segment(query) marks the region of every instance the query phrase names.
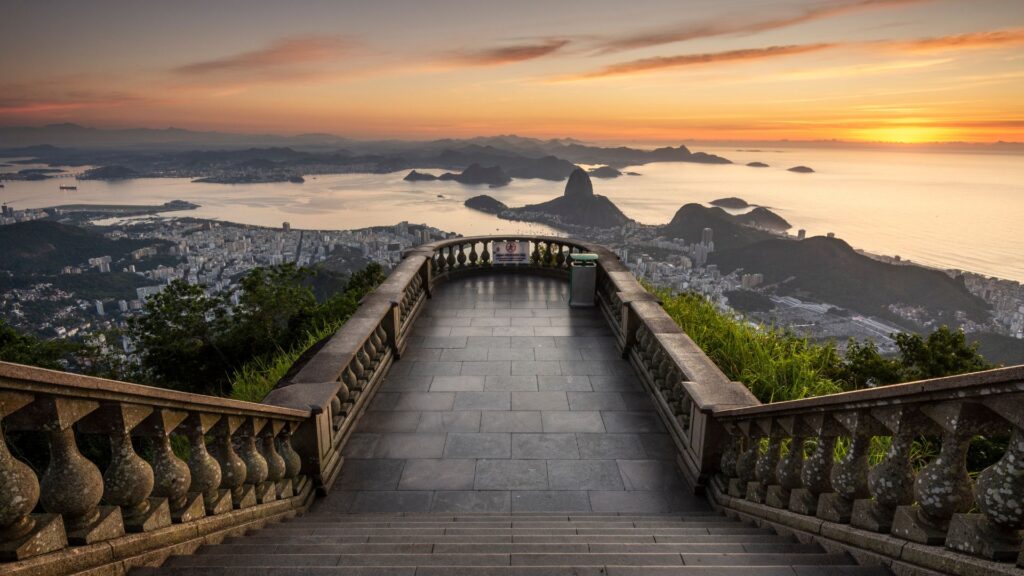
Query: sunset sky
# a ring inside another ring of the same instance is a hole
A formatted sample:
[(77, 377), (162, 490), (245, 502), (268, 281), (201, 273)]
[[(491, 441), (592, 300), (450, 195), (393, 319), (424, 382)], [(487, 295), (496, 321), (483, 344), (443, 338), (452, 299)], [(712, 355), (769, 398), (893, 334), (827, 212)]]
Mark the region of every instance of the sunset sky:
[(684, 139), (832, 139), (882, 141), (1024, 141), (1024, 0), (614, 0), (448, 0), (302, 1), (0, 0), (0, 125), (36, 125), (69, 121), (97, 127), (168, 127), (239, 132), (324, 132), (360, 138), (427, 138), (511, 133), (542, 137), (572, 137), (602, 141), (678, 141)]

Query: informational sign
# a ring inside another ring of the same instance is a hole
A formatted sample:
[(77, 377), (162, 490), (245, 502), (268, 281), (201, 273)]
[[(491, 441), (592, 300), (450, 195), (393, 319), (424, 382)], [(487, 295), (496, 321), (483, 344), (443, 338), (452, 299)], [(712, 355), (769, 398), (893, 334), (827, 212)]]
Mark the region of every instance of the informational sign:
[(495, 241), (493, 244), (493, 261), (498, 264), (524, 264), (528, 263), (529, 255), (529, 242), (525, 241)]

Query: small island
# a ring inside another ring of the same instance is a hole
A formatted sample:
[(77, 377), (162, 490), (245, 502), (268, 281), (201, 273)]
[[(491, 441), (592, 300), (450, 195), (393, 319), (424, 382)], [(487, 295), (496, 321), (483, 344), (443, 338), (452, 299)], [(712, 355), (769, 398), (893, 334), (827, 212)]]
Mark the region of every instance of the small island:
[(621, 176), (622, 172), (615, 168), (605, 165), (589, 170), (590, 176), (598, 178), (615, 178)]
[(710, 202), (711, 205), (729, 209), (744, 209), (750, 207), (751, 205), (741, 198), (735, 197), (728, 197), (722, 198)]
[(757, 207), (749, 212), (735, 216), (736, 221), (746, 226), (779, 233), (784, 232), (792, 228), (791, 224), (779, 215), (764, 207)]
[(413, 170), (403, 179), (407, 181), (432, 181), (436, 180), (447, 181), (454, 181), (468, 185), (476, 185), (485, 184), (493, 188), (501, 187), (509, 184), (512, 180), (499, 165), (485, 167), (473, 162), (459, 174), (448, 172), (439, 176), (418, 172)]
[(796, 166), (786, 169), (791, 172), (798, 173), (814, 173), (815, 171), (811, 168), (807, 166), (800, 165)]
[(508, 209), (508, 206), (492, 197), (487, 195), (478, 195), (465, 200), (464, 205), (468, 208), (491, 214), (497, 215)]
[(89, 180), (112, 181), (132, 179), (140, 177), (140, 173), (130, 168), (118, 165), (110, 165), (91, 169), (84, 172), (78, 179)]
[(761, 168), (765, 168), (769, 167), (769, 165), (763, 162), (755, 161), (754, 162), (750, 162), (746, 164), (749, 167)]

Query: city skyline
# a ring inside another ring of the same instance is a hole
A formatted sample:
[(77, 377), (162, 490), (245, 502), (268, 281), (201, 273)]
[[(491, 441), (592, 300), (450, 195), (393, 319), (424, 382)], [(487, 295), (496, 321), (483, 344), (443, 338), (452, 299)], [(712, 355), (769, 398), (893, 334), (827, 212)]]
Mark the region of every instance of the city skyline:
[(314, 2), (285, 6), (270, 2), (160, 3), (110, 1), (91, 4), (8, 2), (0, 29), (0, 125), (37, 125), (67, 121), (108, 128), (172, 126), (200, 130), (285, 133), (324, 132), (360, 138), (435, 138), (505, 133), (611, 141), (676, 141), (684, 139), (905, 141), (1024, 141), (1024, 54), (1024, 4), (1013, 1), (896, 0), (676, 2), (583, 2), (494, 4), (449, 0), (428, 5), (396, 0), (369, 5)]

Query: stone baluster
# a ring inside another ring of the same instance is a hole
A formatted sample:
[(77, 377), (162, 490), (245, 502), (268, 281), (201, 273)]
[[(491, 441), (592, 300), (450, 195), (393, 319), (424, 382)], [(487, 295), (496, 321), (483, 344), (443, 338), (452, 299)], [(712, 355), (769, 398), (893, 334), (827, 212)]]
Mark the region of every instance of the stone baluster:
[(948, 402), (940, 404), (925, 405), (920, 408), (921, 412), (942, 429), (942, 445), (937, 457), (918, 472), (914, 487), (916, 506), (898, 506), (893, 520), (892, 535), (923, 544), (940, 545), (945, 543), (949, 523), (954, 514), (968, 512), (973, 504), (972, 486), (966, 467), (967, 453), (971, 438), (980, 423), (991, 416), (980, 405), (966, 402)]
[(291, 484), (291, 489), (294, 494), (301, 494), (306, 479), (300, 475), (301, 467), (301, 458), (291, 445), (291, 436), (293, 431), (297, 424), (291, 423), (283, 428), (276, 440), (277, 446), (277, 450), (285, 462), (285, 470), (283, 482)]
[[(60, 514), (31, 514), (40, 498), (40, 486), (36, 475), (28, 465), (14, 458), (9, 449), (3, 432), (4, 426), (0, 424), (0, 561), (18, 561), (64, 548), (68, 544)], [(34, 397), (30, 394), (5, 390), (0, 392), (0, 422), (10, 415), (32, 403)]]
[(342, 411), (342, 403), (340, 398), (336, 395), (330, 399), (330, 411), (332, 428), (335, 432), (340, 430), (345, 419), (345, 416)]
[(107, 435), (110, 439), (111, 461), (104, 475), (104, 485), (103, 502), (120, 507), (125, 529), (130, 532), (144, 532), (166, 527), (172, 523), (167, 498), (151, 495), (155, 484), (154, 471), (150, 465), (135, 452), (131, 435), (133, 430), (153, 414), (153, 408), (149, 406), (124, 403), (108, 403), (85, 418), (80, 425), (81, 432)]
[(232, 510), (232, 503), (230, 491), (226, 489), (221, 489), (222, 477), (221, 466), (209, 452), (204, 438), (221, 419), (220, 415), (204, 413), (191, 413), (181, 426), (190, 443), (190, 452), (188, 466), (191, 477), (191, 484), (189, 488), (189, 496), (201, 495), (204, 503), (205, 513), (209, 515), (223, 514)]
[(476, 242), (470, 243), (469, 261), (470, 265), (475, 267), (478, 263), (479, 259), (479, 255), (476, 249)]
[(449, 246), (447, 249), (447, 255), (446, 259), (447, 267), (450, 270), (454, 269), (457, 262), (454, 252), (454, 246)]
[(687, 394), (681, 377), (676, 381), (672, 389), (676, 400), (676, 411), (675, 416), (676, 420), (684, 432), (689, 433), (693, 409), (693, 402), (691, 397)]
[(814, 414), (804, 417), (804, 422), (816, 440), (816, 445), (811, 455), (805, 458), (801, 472), (801, 488), (793, 489), (790, 496), (789, 509), (794, 512), (812, 516), (816, 515), (820, 495), (832, 491), (831, 474), (833, 466), (835, 446), (840, 427), (832, 418), (823, 414)]
[(546, 241), (546, 249), (544, 253), (544, 267), (551, 267), (554, 259), (553, 248), (551, 241)]
[(99, 407), (99, 403), (92, 400), (44, 396), (38, 398), (30, 405), (14, 413), (7, 422), (12, 430), (45, 431), (49, 446), (50, 460), (40, 482), (40, 502), (45, 510), (62, 516), (68, 540), (73, 545), (89, 544), (122, 536), (124, 532), (121, 510), (116, 506), (100, 506), (103, 493), (103, 477), (98, 468), (78, 451), (75, 435), (74, 425)]
[(559, 244), (559, 249), (556, 256), (556, 263), (559, 268), (563, 268), (566, 267), (567, 261), (567, 257), (564, 244)]
[(356, 357), (361, 365), (364, 367), (364, 374), (362, 379), (364, 388), (374, 376), (376, 370), (376, 366), (374, 366), (368, 353), (366, 348), (367, 346), (365, 342), (363, 346), (359, 347), (356, 353)]
[(276, 499), (276, 487), (267, 481), (269, 472), (268, 463), (256, 446), (257, 438), (269, 422), (265, 418), (247, 417), (236, 433), (236, 438), (239, 455), (245, 463), (246, 473), (244, 488), (246, 492), (251, 490), (257, 503), (267, 503)]
[(817, 511), (818, 518), (838, 523), (849, 523), (852, 515), (853, 502), (859, 498), (866, 498), (869, 494), (867, 482), (869, 448), (872, 437), (880, 432), (878, 424), (865, 410), (856, 412), (841, 412), (831, 415), (849, 435), (850, 443), (845, 454), (833, 467), (831, 473), (832, 492), (826, 492), (820, 496)]
[(1018, 560), (1019, 565), (1024, 566), (1024, 555), (1021, 551), (1021, 531), (1024, 527), (1024, 398), (1018, 397), (994, 397), (984, 401), (985, 406), (1011, 425), (1012, 433), (1006, 450), (998, 462), (983, 471), (977, 478), (974, 490), (975, 502), (980, 514), (954, 514), (950, 523), (946, 544), (949, 549), (997, 561), (1009, 561)]
[(491, 262), (491, 254), (489, 248), (490, 240), (485, 240), (482, 242), (481, 263), (484, 265), (489, 265)]
[(730, 423), (724, 423), (724, 427), (729, 436), (726, 446), (722, 453), (720, 461), (720, 467), (718, 476), (720, 489), (727, 492), (730, 480), (737, 477), (736, 466), (739, 454), (742, 448), (742, 439), (738, 427)]
[(782, 432), (771, 418), (756, 419), (753, 424), (757, 429), (760, 436), (768, 438), (767, 450), (757, 456), (755, 463), (754, 480), (749, 482), (746, 491), (746, 499), (753, 502), (762, 503), (766, 501), (768, 487), (777, 484), (776, 471), (780, 455), (781, 445), (783, 439)]
[(790, 438), (787, 452), (779, 461), (775, 471), (777, 484), (768, 486), (765, 503), (775, 508), (784, 509), (788, 507), (792, 491), (801, 487), (801, 473), (804, 461), (804, 445), (808, 432), (801, 418), (795, 417), (784, 417), (776, 420), (776, 424), (781, 430), (784, 436)]
[(244, 422), (244, 418), (239, 416), (223, 416), (211, 430), (213, 438), (211, 446), (215, 458), (220, 466), (221, 476), (220, 489), (230, 491), (232, 506), (237, 509), (249, 507), (256, 503), (254, 490), (245, 484), (247, 472), (245, 463), (236, 452), (233, 445), (232, 436)]
[(343, 371), (341, 379), (342, 387), (345, 391), (344, 396), (339, 388), (339, 398), (342, 400), (343, 406), (347, 407), (346, 412), (348, 412), (360, 394), (358, 379), (350, 365)]
[(284, 481), (286, 470), (286, 463), (283, 457), (278, 453), (276, 439), (286, 424), (282, 421), (272, 419), (265, 427), (260, 436), (259, 451), (266, 462), (267, 468), (267, 475), (266, 482), (272, 486), (276, 499), (292, 497), (291, 482)]
[(191, 473), (187, 464), (174, 453), (171, 442), (171, 433), (179, 427), (188, 416), (188, 412), (158, 408), (137, 429), (140, 434), (150, 436), (153, 440), (153, 459), (152, 463), (155, 480), (152, 496), (168, 499), (172, 521), (179, 523), (189, 522), (206, 516), (202, 494), (190, 492), (192, 481)]
[(760, 442), (760, 432), (751, 421), (741, 421), (736, 425), (743, 441), (743, 449), (739, 454), (736, 461), (736, 477), (730, 480), (729, 487), (729, 495), (736, 498), (745, 498), (749, 484), (755, 480), (755, 474)]
[(537, 241), (533, 241), (533, 250), (531, 254), (531, 262), (536, 265), (541, 265), (540, 243)]
[(896, 406), (871, 409), (871, 416), (891, 434), (891, 442), (883, 460), (868, 472), (868, 488), (872, 498), (859, 499), (854, 502), (851, 525), (878, 533), (890, 533), (896, 507), (913, 503), (913, 489), (914, 475), (910, 462), (910, 451), (915, 437), (924, 433), (926, 424), (914, 407)]

